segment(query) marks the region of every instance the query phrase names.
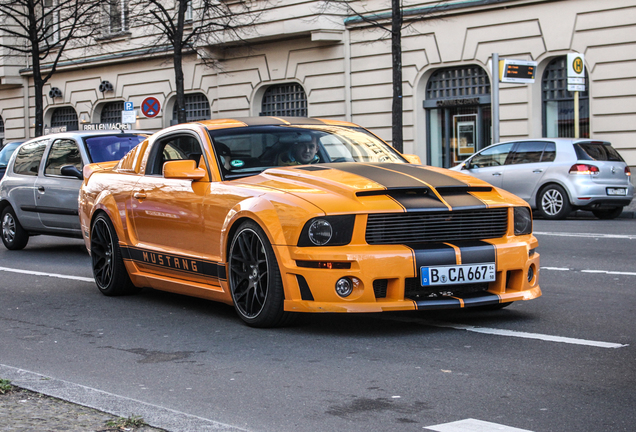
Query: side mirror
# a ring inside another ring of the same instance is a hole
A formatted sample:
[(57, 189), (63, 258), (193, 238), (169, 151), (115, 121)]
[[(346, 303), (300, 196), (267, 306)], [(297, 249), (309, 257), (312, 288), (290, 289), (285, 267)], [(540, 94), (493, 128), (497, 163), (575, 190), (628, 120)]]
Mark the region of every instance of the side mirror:
[(204, 178), (206, 174), (205, 170), (197, 167), (197, 163), (192, 160), (175, 160), (165, 162), (163, 166), (163, 174), (164, 178), (198, 180)]
[(402, 156), (411, 164), (421, 164), (421, 160), (419, 156), (411, 154), (403, 154)]
[(60, 170), (62, 175), (66, 176), (70, 176), (78, 178), (79, 180), (83, 180), (83, 174), (76, 166), (72, 165), (64, 165), (66, 166), (62, 166)]

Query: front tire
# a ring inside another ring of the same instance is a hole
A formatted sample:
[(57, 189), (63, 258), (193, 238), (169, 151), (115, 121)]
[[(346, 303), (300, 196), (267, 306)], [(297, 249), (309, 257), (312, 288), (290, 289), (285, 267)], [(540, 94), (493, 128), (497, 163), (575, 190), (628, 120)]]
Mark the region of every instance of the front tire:
[(606, 220), (614, 219), (618, 217), (622, 213), (623, 209), (623, 207), (615, 207), (617, 208), (603, 209), (598, 209), (592, 210), (592, 214), (599, 219)]
[(91, 257), (93, 273), (96, 284), (101, 293), (107, 296), (114, 296), (132, 294), (137, 293), (140, 289), (134, 286), (130, 279), (124, 264), (121, 253), (116, 232), (112, 223), (106, 214), (100, 213), (93, 221), (91, 229)]
[(231, 243), (229, 254), (229, 285), (235, 309), (242, 320), (248, 325), (254, 327), (273, 327), (288, 324), (291, 320), (291, 314), (283, 310), (284, 294), (280, 271), (273, 249), (264, 231), (255, 222), (249, 221), (240, 225)]
[(29, 239), (29, 235), (23, 228), (16, 217), (15, 212), (11, 206), (7, 206), (2, 212), (2, 241), (6, 248), (10, 250), (20, 250), (27, 246)]
[(542, 217), (546, 219), (557, 220), (564, 219), (569, 215), (572, 210), (568, 195), (562, 187), (557, 185), (550, 185), (543, 189), (539, 195), (538, 204), (538, 210)]

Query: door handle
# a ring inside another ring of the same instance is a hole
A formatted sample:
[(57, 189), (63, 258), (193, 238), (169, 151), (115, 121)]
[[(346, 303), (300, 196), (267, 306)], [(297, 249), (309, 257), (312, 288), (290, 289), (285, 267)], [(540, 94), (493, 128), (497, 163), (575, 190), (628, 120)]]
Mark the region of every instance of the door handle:
[(544, 170), (542, 169), (536, 169), (532, 172), (535, 173), (540, 173)]
[(37, 188), (39, 192), (45, 192), (45, 188), (42, 186), (38, 186), (38, 188)]
[(501, 176), (502, 174), (501, 172), (497, 172), (492, 174), (494, 176)]
[(142, 200), (146, 198), (146, 194), (145, 191), (141, 190), (143, 191), (134, 192), (133, 195), (134, 198), (140, 200)]

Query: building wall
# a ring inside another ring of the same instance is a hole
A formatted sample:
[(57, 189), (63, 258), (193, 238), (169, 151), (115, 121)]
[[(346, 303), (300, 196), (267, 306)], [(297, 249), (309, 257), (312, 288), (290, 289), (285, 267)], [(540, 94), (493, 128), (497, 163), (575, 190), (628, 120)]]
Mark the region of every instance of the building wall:
[[(537, 82), (528, 85), (500, 84), (501, 140), (542, 136), (541, 76), (551, 58), (573, 52), (584, 53), (590, 81), (591, 138), (610, 140), (632, 166), (636, 166), (636, 46), (633, 38), (636, 28), (636, 7), (631, 0), (600, 2), (595, 0), (535, 1), (521, 0), (449, 11), (442, 18), (410, 23), (403, 35), (404, 152), (417, 154), (426, 161), (426, 125), (423, 104), (427, 80), (436, 69), (464, 65), (478, 65), (490, 73), (492, 52), (502, 57), (538, 61)], [(258, 115), (263, 92), (268, 85), (287, 82), (301, 83), (307, 93), (309, 116), (351, 120), (369, 128), (387, 141), (391, 140), (391, 63), (390, 44), (386, 33), (358, 24), (343, 25), (341, 13), (320, 14), (321, 2), (286, 1), (263, 16), (268, 20), (247, 38), (253, 41), (248, 48), (226, 48), (218, 56), (220, 68), (207, 68), (193, 55), (185, 58), (186, 92), (204, 92), (210, 101), (212, 117)], [(129, 38), (101, 42), (93, 48), (95, 61), (77, 66), (62, 66), (45, 88), (45, 123), (56, 106), (73, 106), (80, 117), (96, 123), (103, 103), (117, 100), (132, 101), (138, 110), (144, 97), (155, 96), (162, 102), (162, 113), (153, 119), (139, 118), (135, 127), (156, 130), (170, 125), (175, 92), (171, 58), (142, 56), (119, 60), (107, 56), (140, 48), (151, 38), (134, 27)], [(33, 87), (0, 88), (0, 113), (5, 123), (5, 135), (18, 139), (34, 135)], [(114, 85), (114, 92), (100, 93), (97, 86), (105, 79)], [(63, 98), (49, 100), (48, 91), (52, 86), (62, 88)], [(24, 93), (29, 91), (29, 118), (24, 118)], [(302, 10), (304, 15), (294, 18), (290, 10)], [(431, 2), (411, 2), (413, 7), (425, 6)], [(367, 3), (380, 9), (384, 2)]]

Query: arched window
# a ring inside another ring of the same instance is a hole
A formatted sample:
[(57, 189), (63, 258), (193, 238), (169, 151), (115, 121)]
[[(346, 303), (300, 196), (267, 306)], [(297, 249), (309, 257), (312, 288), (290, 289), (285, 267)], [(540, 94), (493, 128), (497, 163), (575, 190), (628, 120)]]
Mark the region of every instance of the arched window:
[(124, 109), (124, 101), (118, 101), (116, 102), (110, 102), (105, 104), (102, 109), (100, 119), (101, 123), (120, 123), (122, 119), (122, 112)]
[(307, 117), (307, 97), (302, 85), (295, 83), (289, 83), (270, 86), (265, 92), (262, 100), (261, 111), (261, 116), (282, 116), (303, 117)]
[[(211, 118), (209, 101), (203, 93), (185, 94), (185, 101), (186, 121), (208, 120)], [(172, 118), (175, 123), (177, 120), (177, 106), (175, 101), (173, 108)]]
[(491, 113), (490, 82), (486, 71), (478, 65), (468, 65), (460, 67), (447, 68), (436, 70), (427, 81), (426, 98), (423, 102), (427, 118), (427, 158), (430, 165), (449, 168), (459, 163), (477, 151), (491, 143)]
[[(567, 73), (566, 56), (554, 58), (543, 72), (542, 84), (543, 137), (574, 137), (574, 93), (567, 90)], [(579, 136), (585, 138), (589, 138), (589, 92), (579, 92)], [(586, 90), (589, 81), (586, 70)]]
[(78, 130), (78, 117), (76, 111), (71, 107), (59, 107), (61, 108), (56, 108), (53, 112), (51, 120), (51, 128), (58, 127), (66, 126), (68, 131)]

